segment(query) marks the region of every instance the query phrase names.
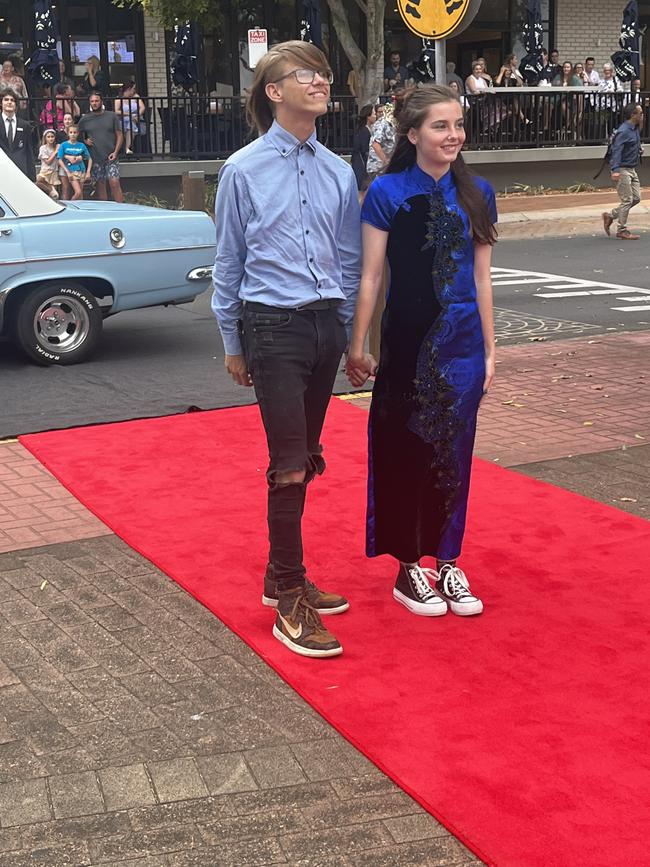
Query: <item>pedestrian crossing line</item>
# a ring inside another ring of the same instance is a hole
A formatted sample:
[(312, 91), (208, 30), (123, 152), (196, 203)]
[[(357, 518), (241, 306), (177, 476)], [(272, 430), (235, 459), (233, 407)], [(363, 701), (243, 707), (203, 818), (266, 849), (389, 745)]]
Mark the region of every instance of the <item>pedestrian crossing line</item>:
[(493, 279), (492, 282), (494, 287), (513, 285), (521, 285), (535, 283), (544, 283), (549, 281), (547, 280), (554, 280), (558, 278), (554, 277), (550, 277), (544, 278), (534, 277), (532, 278), (511, 279), (507, 280)]
[[(621, 286), (616, 288), (579, 290), (572, 292), (537, 293), (535, 297), (552, 298), (583, 297), (590, 295), (619, 295), (623, 290)], [(638, 289), (631, 287), (625, 287), (626, 291), (636, 292), (642, 296), (650, 294), (650, 290)], [(641, 300), (639, 297), (633, 300)]]
[[(557, 285), (549, 286), (546, 288), (561, 290), (573, 288), (576, 286), (576, 282), (570, 282)], [(594, 281), (585, 281), (578, 284), (585, 288), (591, 286), (597, 286), (602, 285), (598, 282)]]
[(650, 305), (641, 305), (637, 306), (628, 306), (616, 307), (610, 308), (617, 311), (628, 312), (642, 311), (646, 312), (650, 312)]

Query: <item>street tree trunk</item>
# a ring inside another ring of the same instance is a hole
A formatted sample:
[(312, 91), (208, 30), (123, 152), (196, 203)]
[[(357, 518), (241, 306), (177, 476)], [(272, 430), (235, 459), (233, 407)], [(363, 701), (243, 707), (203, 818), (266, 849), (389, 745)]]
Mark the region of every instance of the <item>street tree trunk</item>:
[(359, 107), (368, 104), (374, 104), (383, 92), (384, 46), (384, 28), (385, 0), (354, 0), (366, 17), (366, 33), (367, 55), (362, 52), (352, 34), (348, 15), (342, 0), (327, 0), (336, 32), (342, 47), (353, 69), (358, 74), (359, 88), (357, 99)]

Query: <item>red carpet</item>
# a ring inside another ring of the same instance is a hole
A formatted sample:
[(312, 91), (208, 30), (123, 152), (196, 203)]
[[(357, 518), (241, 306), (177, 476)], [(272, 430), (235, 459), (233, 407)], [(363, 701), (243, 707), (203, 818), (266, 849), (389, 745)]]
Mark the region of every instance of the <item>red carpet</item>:
[(271, 636), (272, 614), (259, 604), (265, 555), (265, 446), (255, 406), (27, 436), (20, 439), (75, 495), (138, 551), (150, 559), (226, 622), (344, 735), (487, 862), (500, 865), (554, 867), (638, 867), (650, 864), (650, 775), (649, 740), (650, 678), (648, 671), (650, 528), (645, 521), (481, 461), (476, 464), (464, 565), (487, 608), (480, 618), (416, 618), (391, 600), (394, 566), (387, 557), (368, 562), (362, 553), (366, 466), (364, 412), (333, 400), (324, 437), (328, 472), (311, 487), (306, 516), (308, 564), (313, 579), (350, 595), (351, 611), (330, 621), (346, 651), (335, 660), (307, 661), (288, 652)]

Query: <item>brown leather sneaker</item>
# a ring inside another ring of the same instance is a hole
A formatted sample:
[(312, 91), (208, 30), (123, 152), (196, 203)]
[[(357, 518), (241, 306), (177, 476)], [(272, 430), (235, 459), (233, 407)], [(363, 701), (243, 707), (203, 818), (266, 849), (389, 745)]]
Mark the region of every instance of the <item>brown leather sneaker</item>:
[(617, 231), (616, 238), (620, 240), (639, 240), (640, 236), (636, 234), (631, 233), (628, 229), (625, 229)]
[(295, 654), (314, 658), (322, 658), (340, 655), (344, 651), (336, 637), (324, 627), (317, 610), (310, 605), (302, 588), (291, 591), (280, 592), (275, 625), (273, 627), (273, 635)]
[(609, 237), (611, 235), (610, 228), (613, 222), (612, 216), (607, 212), (603, 212), (602, 215), (604, 230)]
[[(318, 589), (311, 581), (305, 580), (305, 594), (309, 603), (320, 615), (337, 614), (345, 612), (350, 607), (347, 599), (341, 595)], [(278, 598), (277, 583), (274, 578), (272, 565), (268, 564), (264, 579), (264, 589), (262, 600), (263, 605), (274, 608), (278, 608)]]

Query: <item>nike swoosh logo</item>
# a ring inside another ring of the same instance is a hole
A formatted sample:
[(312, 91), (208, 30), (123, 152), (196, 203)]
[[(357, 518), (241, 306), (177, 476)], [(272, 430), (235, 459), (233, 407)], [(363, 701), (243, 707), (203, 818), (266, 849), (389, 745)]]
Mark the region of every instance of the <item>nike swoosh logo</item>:
[(279, 615), (280, 619), (288, 633), (294, 640), (298, 640), (302, 634), (302, 624), (301, 622), (297, 628), (291, 626), (287, 620), (281, 615)]

